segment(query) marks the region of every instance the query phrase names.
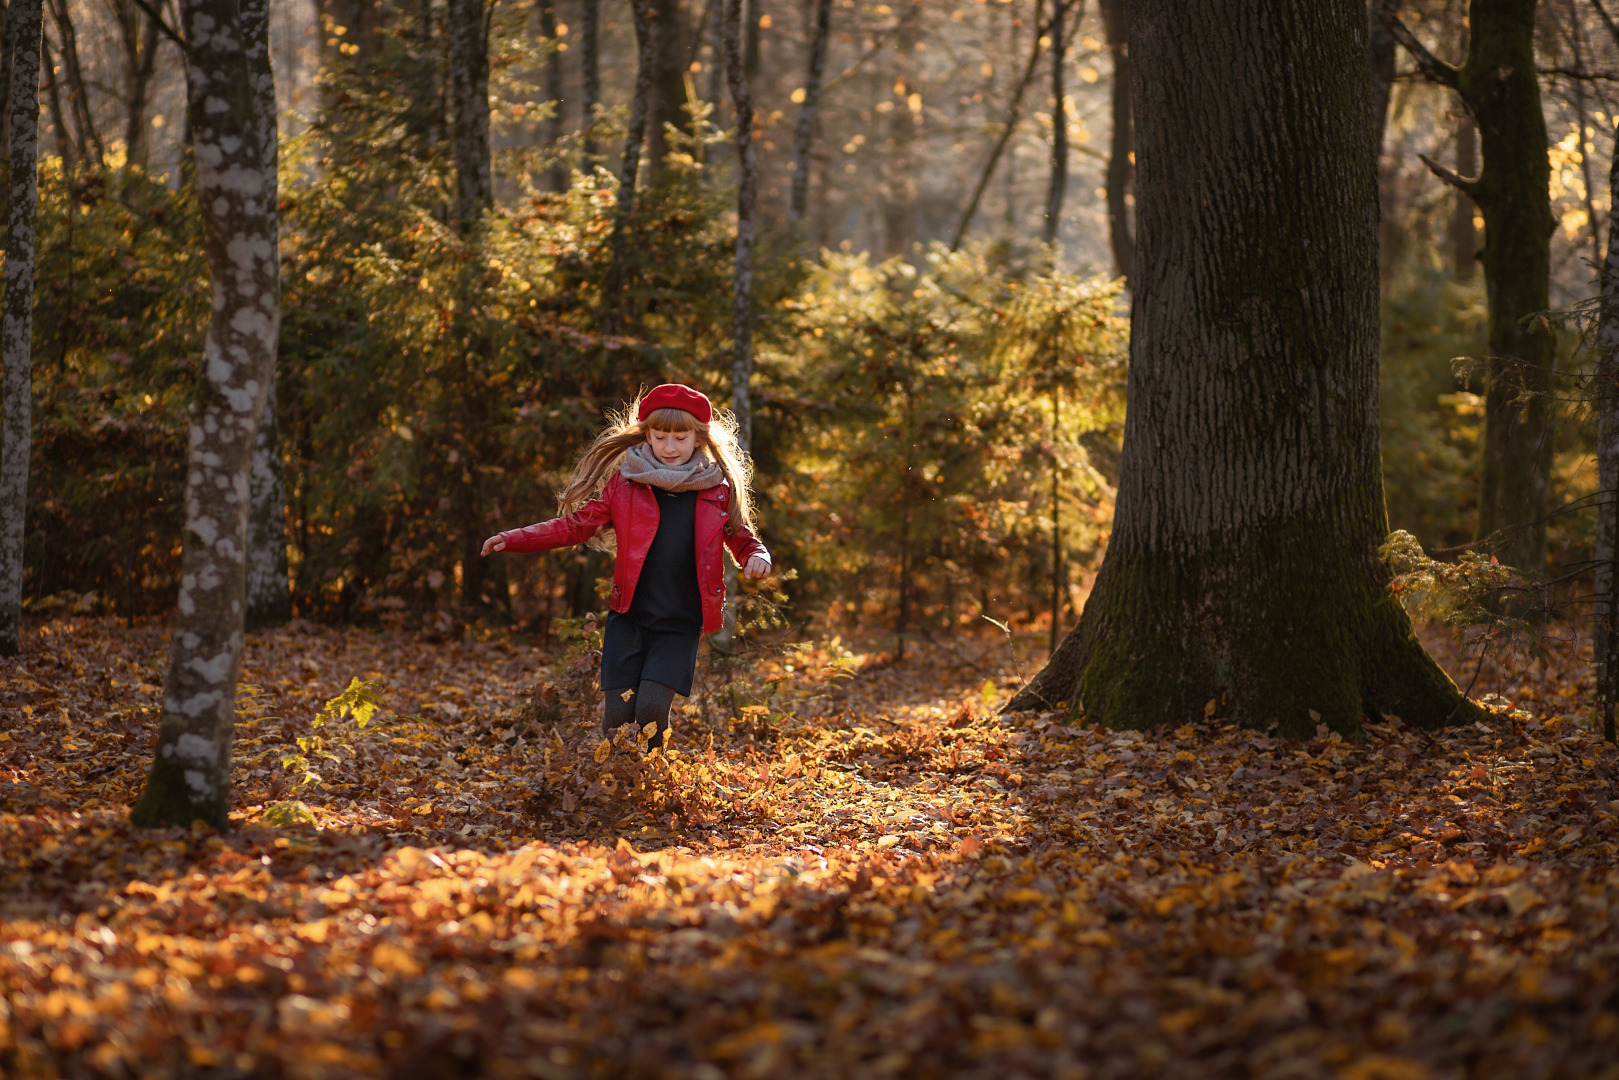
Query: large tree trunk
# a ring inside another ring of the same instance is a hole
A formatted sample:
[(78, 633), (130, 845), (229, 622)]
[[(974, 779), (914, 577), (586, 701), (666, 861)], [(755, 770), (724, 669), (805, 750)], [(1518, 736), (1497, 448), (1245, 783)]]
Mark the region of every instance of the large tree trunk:
[(811, 40), (809, 63), (803, 90), (804, 96), (797, 123), (794, 151), (794, 169), (791, 182), (789, 217), (794, 224), (802, 222), (807, 210), (811, 150), (824, 74), (824, 68), (831, 25), (832, 0), (817, 0), (815, 22)]
[[(1065, 97), (1065, 72), (1069, 40), (1065, 24), (1066, 6), (1059, 3), (1053, 17), (1051, 31), (1051, 47), (1052, 111), (1053, 130), (1050, 171), (1042, 236), (1044, 244), (1056, 244), (1060, 234), (1062, 206), (1065, 200), (1068, 177), (1068, 120)], [(1078, 24), (1082, 17), (1084, 5), (1080, 2), (1074, 14), (1074, 23)]]
[(1425, 728), (1481, 717), (1418, 643), (1376, 553), (1387, 532), (1379, 455), (1375, 149), (1363, 0), (1135, 0), (1129, 30), (1137, 114), (1137, 263), (1127, 414), (1113, 533), (1083, 620), (1015, 708), (1067, 701), (1072, 715), (1115, 728), (1141, 728), (1202, 716), (1210, 699), (1243, 724), (1279, 727), (1285, 737), (1314, 736), (1319, 722), (1347, 735), (1358, 732), (1363, 710), (1384, 710)]
[(1130, 62), (1127, 42), (1128, 0), (1102, 0), (1101, 7), (1107, 44), (1112, 61), (1111, 130), (1109, 157), (1105, 181), (1105, 189), (1110, 239), (1117, 274), (1128, 281), (1133, 274), (1134, 244), (1129, 211), (1134, 149)]
[(253, 452), (273, 373), (279, 326), (279, 278), (273, 176), (265, 157), (263, 102), (274, 97), (268, 45), (268, 0), (181, 0), (181, 14), (189, 61), (188, 91), (197, 171), (196, 181), (213, 297), (190, 434), (182, 575), (161, 723), (151, 773), (130, 817), (136, 825), (187, 824), (199, 819), (219, 829), (228, 827), (235, 693), (244, 635), (249, 496)]
[[(1453, 275), (1458, 281), (1470, 281), (1477, 266), (1478, 252), (1477, 232), (1474, 222), (1475, 207), (1471, 200), (1457, 191), (1449, 225), (1447, 238)], [(1469, 116), (1463, 115), (1457, 119), (1455, 160), (1457, 175), (1464, 177), (1474, 177), (1478, 170), (1477, 130)]]
[(9, 202), (5, 257), (4, 323), (0, 323), (0, 348), (3, 352), (3, 423), (0, 427), (0, 655), (13, 656), (19, 653), (26, 511), (31, 448), (32, 342), (37, 205), (38, 95), (42, 26), (42, 0), (10, 0), (7, 12), (7, 37), (15, 43), (11, 63), (10, 112), (6, 119), (9, 136)]
[(453, 139), (457, 195), (455, 212), (458, 225), (464, 231), (470, 230), (493, 203), (490, 157), (490, 137), (488, 27), (485, 0), (448, 0)]
[(687, 54), (685, 16), (679, 0), (652, 0), (651, 8), (654, 37), (655, 64), (652, 91), (648, 105), (647, 172), (649, 186), (659, 186), (665, 179), (665, 159), (670, 151), (668, 127), (689, 131), (691, 127), (685, 107), (686, 103)]
[(0, 160), (9, 161), (10, 151), (9, 133), (11, 109), (12, 60), (15, 42), (15, 21), (11, 18), (7, 3), (0, 2)]

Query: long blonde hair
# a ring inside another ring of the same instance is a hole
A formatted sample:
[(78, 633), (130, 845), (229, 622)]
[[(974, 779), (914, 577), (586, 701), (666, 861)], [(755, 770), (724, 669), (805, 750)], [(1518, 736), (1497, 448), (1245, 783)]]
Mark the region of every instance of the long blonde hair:
[(645, 390), (641, 392), (622, 412), (608, 412), (609, 423), (576, 464), (566, 485), (558, 494), (560, 515), (570, 514), (599, 493), (612, 474), (617, 471), (627, 450), (646, 441), (648, 429), (670, 432), (696, 431), (697, 450), (703, 451), (718, 466), (731, 490), (731, 522), (753, 530), (751, 491), (752, 461), (738, 444), (737, 423), (733, 413), (715, 408), (712, 422), (703, 424), (693, 413), (674, 408), (654, 409), (643, 422), (636, 419)]

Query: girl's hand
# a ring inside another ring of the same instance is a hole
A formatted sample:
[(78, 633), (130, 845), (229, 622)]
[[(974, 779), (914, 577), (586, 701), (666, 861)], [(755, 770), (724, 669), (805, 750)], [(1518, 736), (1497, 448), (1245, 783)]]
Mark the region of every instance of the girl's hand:
[(744, 569), (744, 575), (751, 579), (763, 578), (772, 569), (770, 561), (760, 556), (756, 555), (749, 559)]
[(506, 545), (504, 541), (500, 535), (496, 535), (485, 540), (482, 546), (481, 556), (487, 556), (493, 552), (499, 552), (504, 550)]

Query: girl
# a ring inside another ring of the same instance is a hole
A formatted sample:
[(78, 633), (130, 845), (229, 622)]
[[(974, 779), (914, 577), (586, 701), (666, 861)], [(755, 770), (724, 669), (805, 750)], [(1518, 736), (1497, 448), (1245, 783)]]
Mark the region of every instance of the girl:
[(771, 570), (771, 556), (752, 531), (748, 461), (735, 442), (732, 417), (715, 418), (708, 397), (681, 384), (662, 384), (643, 394), (599, 435), (577, 465), (559, 498), (561, 517), (488, 537), (481, 552), (537, 552), (589, 541), (602, 529), (612, 529), (616, 550), (614, 582), (603, 640), (600, 685), (605, 694), (603, 734), (633, 720), (638, 730), (656, 724), (649, 746), (662, 746), (674, 695), (690, 695), (700, 635), (717, 631), (722, 626), (724, 598), (722, 540), (749, 578), (760, 578)]

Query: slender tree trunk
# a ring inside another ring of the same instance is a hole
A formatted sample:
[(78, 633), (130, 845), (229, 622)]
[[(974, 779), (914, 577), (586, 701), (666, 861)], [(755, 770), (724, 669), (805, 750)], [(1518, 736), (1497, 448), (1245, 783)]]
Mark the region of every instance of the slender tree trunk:
[(723, 41), (725, 0), (709, 0), (709, 6), (714, 12), (709, 29), (709, 42), (712, 52), (711, 63), (708, 69), (708, 83), (706, 99), (714, 104), (716, 112), (716, 122), (722, 103), (724, 76), (724, 48)]
[(665, 159), (670, 151), (668, 130), (671, 125), (677, 130), (690, 130), (689, 116), (686, 111), (686, 30), (684, 14), (679, 0), (652, 0), (651, 6), (655, 56), (653, 84), (648, 106), (647, 157), (647, 177), (649, 187), (661, 186), (666, 176)]
[(916, 34), (915, 23), (902, 24), (895, 41), (896, 73), (905, 90), (893, 103), (895, 107), (888, 115), (889, 135), (885, 147), (881, 212), (883, 230), (881, 250), (882, 256), (909, 255), (917, 237), (916, 143), (920, 117), (909, 109), (909, 96), (913, 91)]
[(484, 0), (448, 0), (450, 64), (454, 154), (457, 192), (455, 215), (458, 226), (463, 232), (470, 231), (493, 204), (490, 152), (488, 26)]
[(117, 0), (111, 6), (118, 27), (124, 87), (126, 160), (130, 166), (143, 169), (148, 165), (150, 126), (148, 116), (152, 85), (155, 74), (160, 29), (158, 23), (131, 0)]
[(41, 47), (46, 99), (50, 113), (57, 153), (62, 159), (64, 174), (71, 176), (80, 157), (67, 124), (61, 96), (60, 79), (56, 73), (59, 66), (55, 63), (48, 38), (42, 35)]
[(599, 48), (599, 0), (581, 0), (579, 59), (581, 79), (581, 120), (584, 135), (582, 148), (588, 163), (597, 152), (594, 130), (597, 109), (600, 104)]
[(197, 185), (213, 298), (190, 433), (182, 577), (161, 723), (151, 773), (130, 817), (136, 825), (187, 824), (199, 819), (221, 830), (228, 827), (235, 692), (244, 634), (250, 476), (259, 423), (272, 380), (279, 325), (279, 277), (273, 179), (265, 154), (264, 98), (274, 99), (268, 44), (268, 0), (181, 0), (181, 15), (189, 59), (189, 102), (197, 168)]
[(1489, 356), (1484, 374), (1485, 430), (1478, 534), (1503, 560), (1533, 575), (1545, 569), (1546, 523), (1552, 452), (1551, 388), (1556, 346), (1554, 332), (1538, 315), (1549, 308), (1550, 237), (1556, 225), (1550, 208), (1547, 134), (1535, 66), (1534, 39), (1537, 0), (1471, 0), (1468, 56), (1459, 68), (1434, 57), (1401, 23), (1390, 21), (1390, 29), (1430, 79), (1455, 89), (1479, 126), (1483, 170), (1474, 181), (1429, 164), (1441, 177), (1471, 197), (1484, 217), (1484, 246), (1481, 255), (1489, 304)]
[[(743, 51), (742, 23), (744, 0), (725, 0), (721, 21), (721, 43), (736, 125), (735, 144), (738, 166), (737, 240), (735, 252), (732, 317), (732, 405), (738, 425), (739, 443), (745, 454), (751, 450), (752, 420), (751, 383), (752, 368), (754, 215), (757, 187), (757, 174), (753, 135), (754, 109)], [(722, 629), (714, 636), (715, 647), (727, 652), (735, 641), (736, 625), (734, 604), (727, 602)], [(727, 560), (725, 570), (727, 594), (734, 597), (739, 583), (736, 568)]]
[(745, 6), (742, 29), (742, 58), (743, 70), (751, 86), (757, 79), (760, 64), (762, 19), (768, 17), (764, 10), (766, 0), (744, 0)]
[(656, 60), (656, 33), (650, 0), (630, 0), (638, 45), (637, 71), (619, 179), (613, 228), (609, 243), (611, 261), (605, 291), (610, 305), (607, 326), (611, 333), (618, 333), (622, 325), (622, 293), (627, 271), (629, 233), (635, 213), (637, 180), (640, 169), (641, 152), (648, 120), (649, 102)]
[(21, 613), (27, 497), (31, 453), (32, 343), (37, 206), (38, 94), (42, 30), (41, 0), (9, 0), (6, 37), (14, 43), (10, 66), (10, 111), (5, 121), (9, 132), (9, 187), (3, 323), (0, 327), (0, 348), (3, 352), (3, 419), (0, 423), (0, 656), (16, 656), (20, 649)]
[[(1020, 116), (1023, 97), (1034, 76), (1042, 50), (1039, 40), (1044, 32), (1042, 28), (1034, 34), (1035, 42), (1008, 106), (1002, 128), (964, 209), (951, 243), (951, 251), (958, 250), (973, 219), (1007, 145), (1015, 131)], [(1038, 27), (1040, 16), (1040, 0), (1036, 0), (1034, 21)], [(1014, 24), (1013, 35), (1015, 49), (1016, 29)], [(1010, 190), (1007, 199), (1010, 205)]]
[(68, 102), (78, 133), (78, 142), (81, 149), (98, 168), (105, 162), (105, 147), (91, 113), (87, 87), (79, 57), (76, 29), (66, 0), (52, 0), (54, 19), (57, 29), (62, 60), (63, 74), (69, 90)]
[(1364, 0), (1134, 0), (1129, 31), (1137, 105), (1137, 270), (1126, 420), (1114, 528), (1096, 585), (1079, 625), (1012, 708), (1045, 707), (1068, 701), (1071, 715), (1116, 728), (1141, 728), (1201, 716), (1211, 698), (1248, 726), (1278, 723), (1284, 737), (1313, 737), (1319, 724), (1353, 736), (1365, 710), (1383, 710), (1425, 728), (1483, 717), (1422, 649), (1375, 553), (1387, 533), (1379, 451), (1375, 153)]
[[(1061, 215), (1068, 182), (1068, 120), (1065, 97), (1065, 68), (1069, 41), (1065, 25), (1066, 5), (1059, 4), (1054, 12), (1050, 34), (1051, 40), (1052, 117), (1053, 129), (1050, 178), (1047, 195), (1042, 240), (1048, 245), (1056, 244), (1060, 235)], [(1075, 24), (1082, 18), (1083, 6), (1080, 2), (1075, 13)]]
[[(552, 47), (546, 59), (545, 80), (547, 97), (555, 107), (544, 125), (543, 138), (546, 146), (553, 154), (557, 153), (564, 129), (564, 89), (561, 44), (558, 34), (558, 24), (554, 0), (542, 0), (539, 9), (539, 31)], [(548, 188), (558, 193), (568, 189), (568, 171), (559, 159), (552, 164), (547, 174)]]
[(1610, 221), (1608, 249), (1602, 272), (1600, 319), (1597, 338), (1598, 368), (1594, 395), (1597, 408), (1598, 515), (1594, 557), (1595, 571), (1593, 636), (1599, 708), (1606, 740), (1614, 741), (1615, 708), (1619, 701), (1619, 543), (1619, 412), (1619, 246), (1613, 242), (1619, 235), (1619, 143), (1616, 143), (1610, 167)]
[(738, 26), (743, 0), (726, 0), (724, 44), (729, 87), (736, 116), (736, 150), (739, 168), (737, 240), (735, 249), (732, 324), (733, 409), (738, 423), (740, 442), (745, 451), (751, 447), (752, 418), (751, 395), (753, 312), (753, 283), (757, 170), (752, 129), (754, 110), (750, 87), (740, 55)]
[(1132, 104), (1130, 94), (1131, 74), (1127, 38), (1128, 0), (1102, 0), (1101, 9), (1107, 43), (1112, 60), (1111, 135), (1105, 187), (1110, 239), (1117, 274), (1128, 281), (1133, 274), (1134, 246), (1130, 209), (1134, 149)]
[(1398, 0), (1368, 0), (1369, 40), (1369, 56), (1372, 74), (1373, 105), (1376, 133), (1376, 144), (1380, 154), (1384, 138), (1393, 83), (1396, 77), (1397, 46), (1388, 24), (1398, 6)]
[[(260, 420), (250, 471), (250, 499), (246, 601), (246, 626), (251, 629), (284, 624), (291, 616), (291, 596), (286, 536), (285, 495), (277, 413), (277, 363), (272, 350), (272, 374)], [(266, 217), (279, 280), (279, 135), (277, 102), (266, 50), (261, 78), (256, 76), (253, 88), (261, 159), (268, 191)], [(258, 0), (246, 10), (256, 16), (261, 7), (267, 16), (269, 0)], [(266, 28), (265, 45), (268, 50), (268, 32)]]
[(811, 149), (823, 79), (825, 62), (831, 27), (832, 0), (817, 0), (815, 21), (811, 42), (809, 63), (803, 90), (804, 95), (795, 132), (794, 163), (790, 196), (789, 217), (794, 224), (801, 223), (807, 211)]

